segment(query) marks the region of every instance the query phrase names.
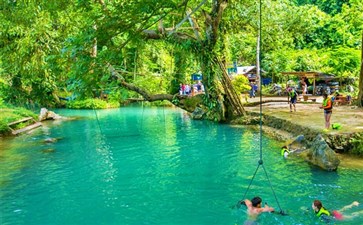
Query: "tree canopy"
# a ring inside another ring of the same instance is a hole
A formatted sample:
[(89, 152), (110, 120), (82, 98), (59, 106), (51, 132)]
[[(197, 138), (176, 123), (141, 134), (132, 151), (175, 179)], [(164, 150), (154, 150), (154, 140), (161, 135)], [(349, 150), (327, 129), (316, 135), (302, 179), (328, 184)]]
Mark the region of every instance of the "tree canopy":
[[(258, 1), (198, 0), (150, 0), (146, 1), (132, 0), (127, 1), (107, 0), (47, 1), (7, 0), (0, 3), (0, 92), (3, 99), (9, 103), (24, 104), (31, 101), (43, 105), (60, 105), (59, 97), (74, 95), (80, 98), (95, 97), (103, 90), (116, 93), (120, 98), (124, 98), (159, 94), (160, 99), (164, 98), (173, 102), (180, 102), (183, 98), (176, 99), (180, 83), (191, 83), (190, 74), (201, 71), (206, 89), (206, 93), (202, 100), (209, 110), (220, 112), (227, 110), (221, 103), (225, 100), (223, 88), (220, 84), (222, 70), (217, 61), (221, 61), (226, 68), (234, 62), (240, 65), (256, 65), (256, 54), (259, 19), (259, 8)], [(356, 78), (357, 87), (360, 74), (363, 21), (363, 2), (358, 0), (284, 0), (280, 1), (262, 0), (261, 68), (278, 82), (283, 71), (315, 70), (334, 74), (338, 76)], [(216, 120), (224, 120), (222, 116)]]

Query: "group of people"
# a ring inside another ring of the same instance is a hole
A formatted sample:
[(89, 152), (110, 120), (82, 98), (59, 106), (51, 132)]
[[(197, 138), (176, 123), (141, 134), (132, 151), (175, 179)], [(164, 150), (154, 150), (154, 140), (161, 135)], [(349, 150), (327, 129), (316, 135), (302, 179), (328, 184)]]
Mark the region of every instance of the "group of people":
[[(343, 215), (342, 213), (346, 210), (351, 208), (354, 206), (359, 206), (359, 202), (355, 201), (351, 204), (346, 206), (339, 210), (330, 211), (325, 208), (320, 200), (313, 200), (312, 207), (313, 211), (317, 217), (325, 222), (329, 222), (332, 220), (336, 220), (351, 219), (358, 216), (358, 215), (363, 214), (363, 211), (355, 212), (349, 215), (347, 214)], [(239, 203), (246, 205), (247, 209), (248, 218), (244, 225), (255, 224), (256, 218), (257, 220), (258, 215), (264, 212), (274, 212), (275, 208), (268, 206), (266, 202), (263, 208), (262, 205), (262, 199), (257, 196), (250, 200), (246, 199)]]
[(204, 91), (204, 86), (201, 81), (199, 81), (195, 84), (190, 84), (192, 85), (186, 84), (181, 83), (180, 86), (179, 91), (179, 95), (189, 95), (193, 96), (198, 93), (203, 93)]
[[(330, 120), (332, 113), (333, 108), (333, 104), (334, 98), (336, 98), (339, 94), (340, 93), (336, 92), (331, 96), (327, 96), (329, 95), (326, 93), (323, 94), (323, 101), (321, 106), (319, 108), (324, 110), (325, 126), (325, 130), (323, 131), (327, 131), (330, 127)], [(289, 87), (287, 88), (288, 96), (288, 102), (290, 106), (290, 111), (291, 113), (293, 109), (295, 113), (296, 111), (296, 106), (298, 94), (294, 88)]]

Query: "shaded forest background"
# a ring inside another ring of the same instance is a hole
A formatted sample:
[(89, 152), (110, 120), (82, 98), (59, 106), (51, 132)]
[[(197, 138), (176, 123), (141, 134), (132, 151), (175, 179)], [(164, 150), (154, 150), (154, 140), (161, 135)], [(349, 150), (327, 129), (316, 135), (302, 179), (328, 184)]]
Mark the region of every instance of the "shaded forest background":
[[(236, 1), (220, 0), (150, 0), (146, 1), (130, 0), (126, 1), (120, 0), (59, 0), (55, 1), (41, 0), (3, 0), (0, 7), (0, 101), (16, 105), (63, 106), (62, 98), (88, 99), (100, 96), (102, 92), (107, 92), (110, 101), (121, 103), (129, 98), (143, 97), (152, 101), (165, 99), (177, 105), (181, 99), (174, 96), (178, 93), (180, 83), (190, 83), (190, 75), (200, 71), (203, 75), (203, 82), (206, 86), (206, 94), (200, 101), (209, 108), (218, 112), (223, 111), (220, 94), (224, 92), (219, 83), (221, 70), (214, 59), (218, 59), (227, 67), (231, 67), (234, 62), (240, 65), (255, 65), (259, 22), (259, 1), (240, 0)], [(277, 83), (283, 81), (281, 71), (320, 71), (326, 73), (331, 73), (344, 78), (351, 78), (356, 91), (355, 95), (362, 99), (362, 60), (363, 2), (359, 0), (262, 0), (261, 55), (261, 68), (266, 72), (265, 77), (270, 77)], [(217, 120), (224, 120), (221, 115)]]

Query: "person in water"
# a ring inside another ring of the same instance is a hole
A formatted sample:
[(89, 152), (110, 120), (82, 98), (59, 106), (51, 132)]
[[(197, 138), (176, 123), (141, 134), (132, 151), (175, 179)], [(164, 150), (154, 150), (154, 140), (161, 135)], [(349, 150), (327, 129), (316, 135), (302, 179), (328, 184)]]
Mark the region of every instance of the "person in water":
[(264, 212), (274, 212), (274, 208), (268, 206), (266, 202), (263, 208), (262, 206), (261, 208), (262, 200), (259, 196), (255, 197), (251, 200), (249, 200), (247, 199), (242, 202), (246, 205), (247, 209), (248, 219), (245, 223), (246, 224), (253, 224), (253, 223), (257, 218), (258, 215)]
[(288, 150), (287, 146), (283, 146), (281, 150), (281, 156), (284, 156), (282, 157), (287, 158), (290, 153), (289, 148)]
[(351, 219), (363, 213), (363, 211), (355, 212), (350, 215), (343, 215), (342, 212), (353, 207), (354, 206), (358, 206), (359, 204), (359, 202), (355, 201), (349, 205), (345, 206), (341, 209), (339, 210), (335, 210), (331, 212), (329, 211), (323, 206), (321, 201), (319, 200), (314, 200), (314, 201), (312, 204), (312, 208), (317, 217), (318, 217), (322, 220), (328, 222), (332, 219), (340, 220), (347, 219)]

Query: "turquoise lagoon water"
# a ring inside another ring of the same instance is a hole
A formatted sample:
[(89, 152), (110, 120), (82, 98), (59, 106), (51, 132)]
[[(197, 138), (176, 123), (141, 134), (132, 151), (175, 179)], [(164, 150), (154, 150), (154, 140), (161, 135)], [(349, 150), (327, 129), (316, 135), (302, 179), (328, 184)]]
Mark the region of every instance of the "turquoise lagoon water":
[[(62, 224), (183, 225), (228, 225), (243, 224), (246, 219), (246, 209), (233, 207), (242, 198), (257, 167), (259, 156), (259, 134), (240, 126), (222, 125), (206, 121), (192, 121), (184, 112), (174, 109), (160, 108), (126, 107), (121, 109), (92, 111), (58, 110), (58, 114), (71, 117), (78, 116), (77, 120), (46, 123), (42, 128), (9, 140), (1, 140), (0, 149), (0, 225), (21, 224), (33, 225), (50, 224)], [(331, 210), (340, 208), (356, 200), (362, 202), (363, 198), (362, 182), (363, 178), (362, 169), (341, 168), (336, 172), (324, 172), (296, 158), (283, 159), (280, 155), (280, 144), (263, 137), (263, 154), (264, 164), (281, 208), (288, 212), (288, 216), (266, 213), (259, 217), (257, 224), (269, 225), (282, 224), (321, 224), (310, 210), (311, 202), (315, 199), (321, 199), (327, 208)], [(262, 196), (264, 202), (278, 209), (278, 204), (274, 197), (262, 168), (260, 168), (246, 197)], [(337, 223), (339, 224), (363, 224), (363, 214), (359, 217)], [(347, 211), (347, 214), (363, 210), (361, 205)], [(49, 138), (57, 138), (58, 142), (50, 143), (43, 142)]]

